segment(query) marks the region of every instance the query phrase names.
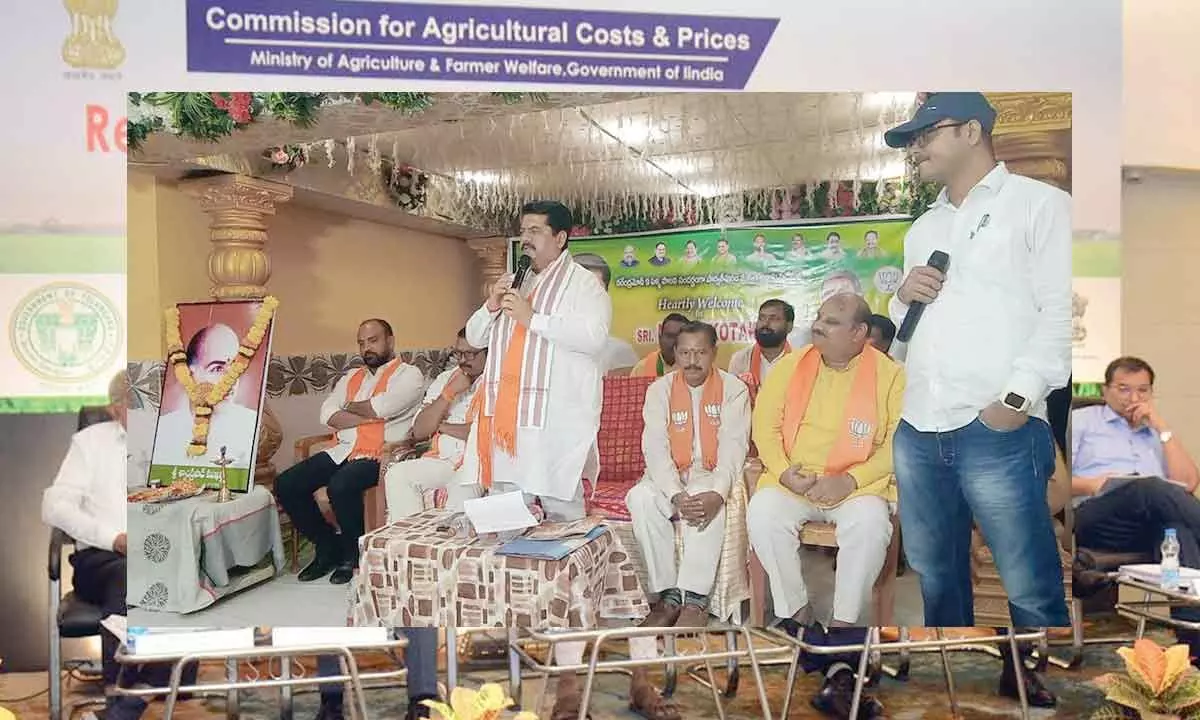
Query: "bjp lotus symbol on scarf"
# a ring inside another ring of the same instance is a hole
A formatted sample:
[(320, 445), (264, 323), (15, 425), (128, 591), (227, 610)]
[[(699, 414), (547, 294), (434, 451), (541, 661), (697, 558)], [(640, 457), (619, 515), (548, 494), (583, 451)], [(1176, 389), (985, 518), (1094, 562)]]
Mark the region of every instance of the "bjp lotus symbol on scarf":
[(674, 425), (678, 427), (683, 427), (688, 421), (688, 412), (684, 410), (671, 411), (671, 419)]
[(713, 425), (720, 425), (721, 405), (714, 403), (713, 403), (703, 405), (703, 410), (706, 416)]
[(872, 433), (872, 424), (864, 420), (853, 418), (849, 419), (849, 429), (854, 446), (860, 446), (865, 443)]

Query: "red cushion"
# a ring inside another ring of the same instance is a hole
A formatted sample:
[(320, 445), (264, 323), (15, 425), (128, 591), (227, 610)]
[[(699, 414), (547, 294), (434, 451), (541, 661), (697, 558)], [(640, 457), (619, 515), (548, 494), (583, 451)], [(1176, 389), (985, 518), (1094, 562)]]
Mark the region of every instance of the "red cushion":
[(612, 521), (630, 521), (631, 517), (625, 502), (626, 494), (639, 480), (628, 482), (619, 483), (613, 482), (603, 482), (598, 486), (594, 495), (591, 491), (590, 483), (585, 480), (585, 490), (587, 501), (587, 514), (592, 515), (601, 515)]
[(644, 424), (643, 409), (647, 390), (656, 378), (648, 377), (605, 377), (601, 419), (598, 441), (599, 460), (601, 468), (599, 482), (601, 486), (611, 483), (630, 486), (640, 480), (645, 468), (645, 463), (641, 447)]

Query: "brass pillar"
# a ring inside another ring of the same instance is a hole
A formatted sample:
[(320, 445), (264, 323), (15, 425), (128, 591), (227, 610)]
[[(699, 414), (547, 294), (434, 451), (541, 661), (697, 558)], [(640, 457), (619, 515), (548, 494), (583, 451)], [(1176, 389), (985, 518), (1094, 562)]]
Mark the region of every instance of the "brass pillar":
[[(208, 275), (213, 284), (209, 292), (215, 300), (252, 300), (266, 296), (271, 267), (268, 249), (267, 218), (275, 214), (276, 206), (291, 199), (293, 189), (288, 185), (232, 174), (183, 182), (180, 188), (196, 199), (210, 219), (210, 250), (208, 260)], [(272, 489), (276, 472), (271, 459), (282, 443), (281, 426), (265, 401), (261, 413), (254, 483), (266, 485)]]
[(480, 269), (481, 285), (479, 289), (479, 301), (487, 298), (492, 287), (500, 277), (509, 272), (508, 257), (508, 250), (509, 242), (508, 238), (480, 238), (468, 240), (467, 244), (478, 256), (480, 263)]
[(987, 96), (997, 111), (997, 119), (993, 134), (994, 147), (997, 159), (1005, 162), (1009, 169), (1015, 173), (1043, 181), (1070, 192), (1071, 188), (1071, 151), (1072, 97), (1070, 93), (994, 93)]

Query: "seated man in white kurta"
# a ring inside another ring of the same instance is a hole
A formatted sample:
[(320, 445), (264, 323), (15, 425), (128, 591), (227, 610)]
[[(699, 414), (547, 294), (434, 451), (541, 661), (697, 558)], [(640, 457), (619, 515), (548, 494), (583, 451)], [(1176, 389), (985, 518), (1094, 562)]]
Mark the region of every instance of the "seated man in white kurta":
[(426, 393), (422, 409), (415, 419), (404, 444), (409, 447), (419, 442), (431, 440), (430, 450), (421, 457), (390, 465), (385, 476), (385, 486), (388, 522), (417, 514), (431, 506), (427, 502), (432, 494), (449, 486), (461, 464), (469, 431), (468, 412), (482, 373), (487, 354), (486, 349), (473, 348), (465, 340), (466, 328), (459, 331), (453, 354), (455, 366), (444, 371), (433, 381)]
[[(693, 321), (681, 329), (675, 347), (678, 370), (661, 377), (648, 388), (644, 409), (643, 451), (647, 466), (642, 480), (625, 496), (638, 544), (646, 562), (651, 592), (658, 593), (660, 598), (642, 625), (650, 627), (705, 627), (708, 621), (708, 598), (715, 584), (725, 536), (725, 503), (734, 482), (739, 482), (748, 451), (751, 418), (748, 388), (740, 379), (714, 366), (718, 337), (713, 325)], [(674, 716), (650, 681), (645, 667), (633, 670), (630, 708), (652, 720)], [(638, 637), (630, 641), (631, 656), (638, 660), (655, 656), (656, 643), (645, 644)], [(677, 564), (675, 557), (675, 520), (682, 525), (682, 557)]]
[[(481, 493), (522, 491), (530, 501), (537, 498), (548, 520), (565, 521), (581, 519), (586, 514), (582, 478), (600, 426), (603, 369), (600, 362), (610, 329), (612, 308), (610, 297), (593, 274), (573, 261), (567, 247), (572, 221), (570, 210), (556, 201), (526, 203), (521, 215), (522, 252), (532, 260), (532, 274), (514, 291), (512, 275), (497, 280), (488, 298), (467, 322), (467, 340), (472, 346), (489, 348), (463, 463), (449, 489), (447, 507), (460, 510), (464, 501)], [(559, 679), (556, 703), (549, 720), (576, 716), (581, 699), (576, 676), (564, 673)], [(581, 664), (585, 643), (557, 643), (555, 656), (560, 666)]]

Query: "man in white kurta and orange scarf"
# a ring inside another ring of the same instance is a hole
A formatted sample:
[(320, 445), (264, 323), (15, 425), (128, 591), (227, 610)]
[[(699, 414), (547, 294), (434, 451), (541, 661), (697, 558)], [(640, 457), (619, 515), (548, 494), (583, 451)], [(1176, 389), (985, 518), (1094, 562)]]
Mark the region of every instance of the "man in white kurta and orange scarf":
[[(574, 262), (566, 247), (572, 223), (570, 211), (559, 202), (533, 202), (522, 207), (521, 224), (522, 251), (531, 259), (533, 273), (514, 291), (512, 276), (499, 278), (485, 303), (470, 317), (465, 330), (468, 344), (489, 349), (481, 387), (477, 392), (465, 459), (450, 489), (448, 507), (459, 508), (465, 499), (481, 492), (523, 492), (529, 500), (538, 499), (548, 520), (569, 521), (585, 517), (582, 475), (599, 431), (602, 396), (602, 356), (610, 331), (612, 307), (610, 297), (593, 273)], [(575, 717), (581, 698), (574, 675), (561, 676), (553, 718)], [(555, 653), (560, 664), (580, 664), (584, 647), (583, 643), (559, 643)]]
[[(712, 324), (692, 322), (682, 327), (675, 345), (678, 370), (658, 379), (648, 389), (644, 409), (643, 451), (647, 470), (641, 481), (628, 492), (626, 501), (639, 547), (646, 562), (651, 592), (658, 593), (660, 598), (642, 625), (650, 627), (705, 627), (708, 623), (708, 600), (715, 583), (725, 537), (725, 504), (734, 482), (740, 482), (748, 449), (750, 426), (749, 392), (741, 380), (715, 367), (718, 334)], [(630, 695), (630, 707), (650, 720), (678, 717), (650, 682), (645, 668), (634, 669)], [(655, 658), (656, 642), (653, 638), (631, 638), (630, 645), (633, 659)], [(682, 556), (677, 564), (675, 556), (675, 521), (679, 521), (682, 534)]]
[[(371, 319), (360, 324), (357, 340), (364, 366), (350, 370), (338, 381), (320, 408), (320, 421), (335, 432), (336, 445), (281, 472), (276, 484), (277, 499), (299, 532), (317, 546), (313, 561), (299, 572), (298, 580), (306, 583), (328, 575), (333, 584), (348, 584), (357, 565), (358, 540), (365, 530), (364, 493), (379, 483), (379, 457), (384, 443), (403, 439), (420, 407), (426, 384), (421, 371), (395, 355), (393, 327), (382, 319)], [(325, 520), (313, 494), (325, 486), (341, 534)]]
[(755, 344), (734, 353), (728, 365), (728, 372), (736, 376), (748, 385), (752, 393), (757, 392), (769, 373), (781, 359), (792, 351), (787, 337), (792, 332), (795, 318), (795, 310), (790, 304), (780, 299), (774, 298), (766, 301), (760, 306), (755, 334)]

